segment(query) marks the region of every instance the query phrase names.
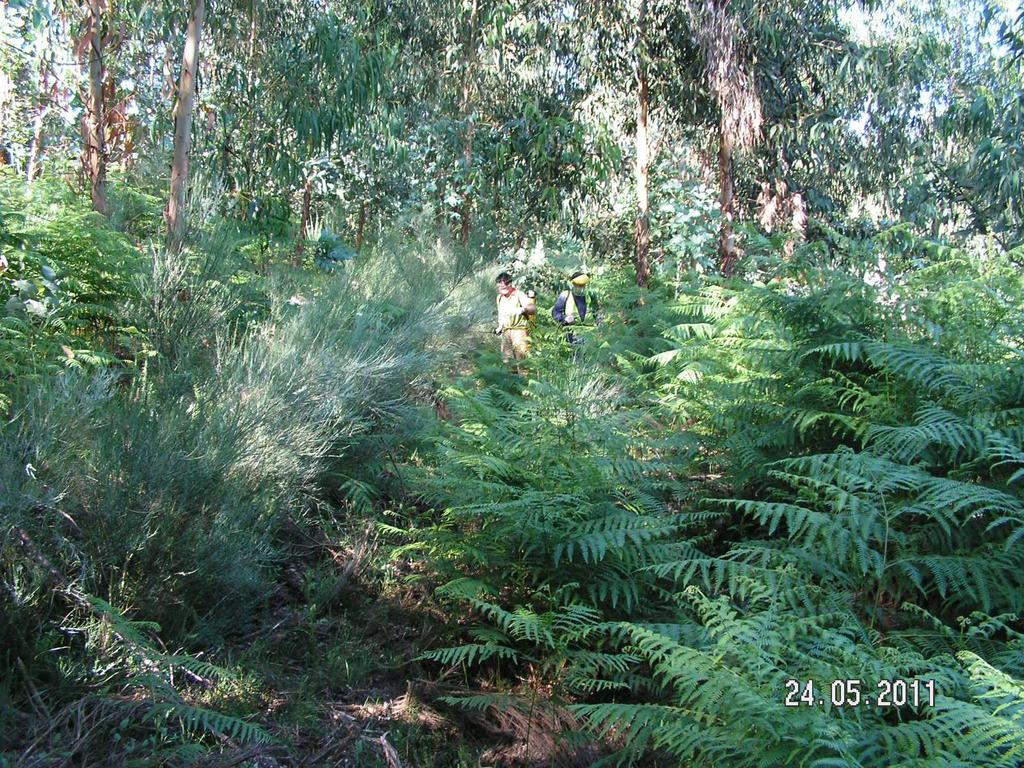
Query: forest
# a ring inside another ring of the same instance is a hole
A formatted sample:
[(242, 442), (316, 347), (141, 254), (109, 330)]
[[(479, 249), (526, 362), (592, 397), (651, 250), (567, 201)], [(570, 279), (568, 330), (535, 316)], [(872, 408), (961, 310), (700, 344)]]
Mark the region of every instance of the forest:
[(1024, 9), (1010, 0), (5, 0), (0, 1), (0, 768), (590, 768), (1021, 768), (1024, 744)]

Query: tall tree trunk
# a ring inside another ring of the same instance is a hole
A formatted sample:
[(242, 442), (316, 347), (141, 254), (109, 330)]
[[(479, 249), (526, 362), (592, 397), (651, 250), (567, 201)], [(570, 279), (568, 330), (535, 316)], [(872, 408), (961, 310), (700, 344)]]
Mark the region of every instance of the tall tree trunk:
[(646, 19), (646, 0), (641, 0), (638, 21), (638, 59), (637, 122), (635, 138), (636, 164), (635, 172), (636, 180), (636, 190), (638, 205), (635, 236), (636, 254), (636, 284), (641, 287), (647, 287), (650, 275), (650, 237), (649, 214), (649, 148), (648, 125), (649, 101), (648, 82), (644, 38)]
[(441, 178), (439, 185), (438, 183), (437, 204), (435, 210), (434, 223), (436, 228), (445, 227), (446, 230), (450, 232), (450, 225), (448, 222), (448, 205), (446, 201), (447, 197), (447, 182), (446, 178)]
[(100, 23), (102, 8), (101, 0), (88, 0), (87, 28), (84, 42), (87, 46), (88, 58), (89, 82), (87, 112), (83, 118), (82, 131), (85, 142), (85, 150), (83, 159), (90, 181), (91, 198), (94, 210), (104, 215), (108, 214), (109, 208), (106, 196), (106, 163), (105, 128), (103, 90), (103, 41)]
[(695, 33), (704, 59), (705, 74), (720, 113), (718, 132), (719, 144), (718, 168), (720, 188), (720, 211), (719, 254), (721, 274), (728, 277), (732, 274), (738, 255), (734, 239), (733, 224), (737, 213), (734, 192), (734, 151), (750, 150), (759, 141), (763, 119), (763, 109), (753, 74), (753, 60), (745, 56), (743, 23), (730, 0), (702, 0), (688, 4), (688, 11), (694, 22)]
[(188, 25), (174, 115), (174, 143), (170, 185), (170, 193), (165, 216), (168, 228), (168, 249), (175, 253), (180, 249), (185, 226), (184, 209), (187, 187), (196, 79), (200, 46), (205, 14), (205, 0), (196, 0)]
[(464, 42), (463, 55), (465, 66), (463, 77), (461, 100), (461, 111), (465, 127), (463, 137), (463, 166), (465, 175), (463, 196), (460, 214), (461, 222), (461, 243), (468, 246), (471, 230), (471, 196), (469, 190), (469, 175), (472, 167), (473, 145), (476, 127), (472, 109), (473, 88), (475, 71), (475, 45), (478, 7), (477, 0), (472, 0), (468, 32)]
[(33, 129), (26, 174), (26, 178), (29, 184), (39, 175), (39, 164), (41, 159), (42, 147), (44, 133), (43, 129), (45, 119), (49, 109), (50, 101), (49, 64), (43, 60), (40, 64), (40, 100), (33, 124)]
[(367, 205), (365, 201), (362, 201), (360, 205), (357, 228), (355, 247), (357, 253), (361, 252), (362, 245), (363, 245), (366, 221)]
[(304, 187), (299, 231), (292, 260), (292, 265), (298, 267), (302, 265), (304, 251), (305, 241), (307, 237), (310, 211), (312, 184), (312, 179), (308, 177)]
[(719, 161), (720, 191), (720, 218), (721, 216), (719, 246), (720, 268), (721, 274), (726, 277), (731, 276), (735, 265), (736, 253), (733, 230), (734, 207), (733, 172), (733, 151), (730, 138), (723, 128), (720, 132)]
[[(464, 188), (460, 214), (461, 224), (460, 238), (463, 245), (468, 245), (471, 231), (471, 196), (469, 190)], [(468, 175), (472, 165), (472, 157), (475, 128), (472, 117), (468, 117), (469, 125), (463, 141), (463, 161), (467, 176), (465, 183), (467, 188), (469, 184)]]
[(231, 154), (232, 154), (231, 141), (233, 128), (228, 127), (221, 150), (221, 170), (222, 176), (229, 192), (235, 191), (236, 187), (235, 181), (231, 171)]

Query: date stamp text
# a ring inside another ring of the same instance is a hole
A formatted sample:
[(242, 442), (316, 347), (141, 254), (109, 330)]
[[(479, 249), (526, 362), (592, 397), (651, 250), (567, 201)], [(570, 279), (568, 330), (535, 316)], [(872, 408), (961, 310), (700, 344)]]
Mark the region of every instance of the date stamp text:
[(934, 706), (936, 690), (934, 679), (902, 679), (880, 680), (873, 687), (867, 682), (857, 679), (842, 679), (821, 683), (811, 680), (788, 679), (785, 683), (786, 693), (783, 704), (787, 707), (820, 706), (843, 707), (857, 707), (861, 706), (881, 708)]

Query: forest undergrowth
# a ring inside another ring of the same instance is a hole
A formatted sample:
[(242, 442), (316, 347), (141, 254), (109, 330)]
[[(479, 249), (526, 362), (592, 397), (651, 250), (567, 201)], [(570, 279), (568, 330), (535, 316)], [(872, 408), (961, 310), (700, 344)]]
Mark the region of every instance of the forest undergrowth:
[[(171, 259), (106, 226), (41, 185), (1, 218), (15, 296), (2, 327), (4, 422), (0, 430), (0, 585), (3, 589), (0, 760), (11, 765), (379, 766), (574, 765), (1017, 766), (1024, 757), (1024, 499), (1024, 377), (1020, 272), (1006, 256), (971, 257), (896, 228), (857, 242), (825, 228), (788, 258), (768, 243), (741, 280), (678, 272), (641, 291), (614, 260), (602, 272), (600, 321), (573, 347), (544, 315), (521, 374), (502, 364), (490, 333), (493, 275), (427, 237), (400, 236), (333, 274), (267, 269), (245, 261), (246, 233), (217, 219), (183, 258)], [(854, 256), (867, 252), (892, 262), (928, 258), (928, 268), (863, 272)], [(127, 189), (124, 207), (153, 204)], [(44, 222), (54, 209), (76, 222)]]
[[(137, 2), (0, 1), (0, 768), (1022, 768), (1024, 752), (1024, 12), (1004, 0), (542, 2), (538, 0), (288, 0)], [(540, 306), (527, 361), (502, 363), (498, 336), (516, 297), (494, 300), (502, 272)], [(569, 345), (551, 310), (570, 282), (589, 297)]]
[(820, 266), (823, 249), (879, 248), (896, 257), (935, 249), (898, 227), (865, 244), (834, 238), (813, 243), (788, 262), (774, 262), (770, 283), (742, 284), (694, 277), (639, 308), (620, 304), (579, 351), (541, 354), (526, 384), (512, 391), (470, 380), (446, 391), (453, 417), (434, 441), (434, 461), (412, 466), (419, 503), (435, 512), (410, 516), (399, 554), (427, 568), (450, 617), (470, 615), (462, 641), (424, 654), (444, 670), (475, 669), (473, 689), (441, 699), (498, 729), (518, 733), (521, 762), (590, 765), (597, 762), (696, 765), (1017, 765), (1024, 754), (1021, 609), (1024, 531), (1022, 425), (1024, 374), (1017, 345), (1021, 324), (1019, 271), (1008, 261), (972, 262), (949, 248), (926, 270), (874, 280)]

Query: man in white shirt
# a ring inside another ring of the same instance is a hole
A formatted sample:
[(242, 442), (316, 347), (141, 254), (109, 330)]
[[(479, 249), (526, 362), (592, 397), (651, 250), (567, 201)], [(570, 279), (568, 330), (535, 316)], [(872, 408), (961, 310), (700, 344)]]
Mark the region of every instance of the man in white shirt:
[(503, 361), (508, 362), (514, 357), (517, 361), (525, 358), (529, 353), (528, 316), (536, 313), (535, 301), (517, 290), (512, 283), (510, 274), (503, 272), (497, 276), (497, 305), (498, 325), (495, 330), (496, 334), (501, 336), (501, 350)]

